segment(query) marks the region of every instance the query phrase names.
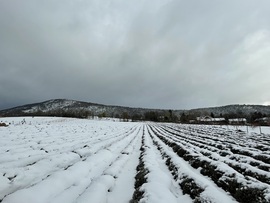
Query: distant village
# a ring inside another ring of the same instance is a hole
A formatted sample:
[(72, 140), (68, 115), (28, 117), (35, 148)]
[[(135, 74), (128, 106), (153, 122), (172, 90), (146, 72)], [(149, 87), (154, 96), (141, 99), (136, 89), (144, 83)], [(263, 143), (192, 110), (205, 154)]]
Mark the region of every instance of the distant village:
[(255, 119), (252, 123), (248, 123), (248, 122), (246, 118), (233, 118), (227, 119), (223, 117), (214, 118), (210, 116), (199, 116), (201, 117), (197, 117), (196, 120), (189, 120), (189, 123), (198, 124), (218, 124), (222, 125), (226, 124), (233, 125), (244, 125), (251, 124), (256, 125), (270, 126), (270, 117), (266, 117), (260, 118)]

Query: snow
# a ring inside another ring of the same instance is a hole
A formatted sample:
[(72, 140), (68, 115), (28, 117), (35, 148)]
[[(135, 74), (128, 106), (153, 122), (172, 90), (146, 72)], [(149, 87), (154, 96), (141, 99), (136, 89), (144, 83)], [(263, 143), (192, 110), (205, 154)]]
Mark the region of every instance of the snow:
[[(201, 174), (202, 167), (194, 168), (190, 163), (180, 156), (166, 143), (160, 137), (169, 141), (186, 150), (189, 155), (201, 161), (206, 161), (214, 166), (223, 174), (220, 179), (233, 178), (246, 187), (264, 189), (264, 198), (270, 201), (270, 188), (267, 178), (270, 174), (270, 165), (266, 160), (270, 157), (269, 150), (269, 128), (262, 128), (264, 134), (260, 134), (255, 130), (241, 131), (232, 126), (188, 125), (124, 122), (113, 120), (95, 120), (49, 117), (16, 117), (12, 118), (2, 118), (3, 122), (9, 123), (9, 127), (0, 127), (0, 203), (55, 203), (60, 202), (71, 203), (95, 202), (126, 203), (133, 199), (135, 188), (137, 169), (142, 148), (144, 149), (142, 160), (147, 171), (146, 180), (138, 189), (144, 192), (139, 202), (156, 203), (171, 202), (179, 203), (183, 202), (187, 203), (195, 201), (188, 194), (184, 194), (179, 184), (187, 177), (204, 190), (199, 195), (205, 202), (232, 203), (237, 201), (230, 193), (225, 191), (220, 187), (209, 177)], [(174, 178), (166, 163), (166, 158), (170, 158), (177, 169), (178, 179)], [(230, 166), (236, 166), (248, 172), (248, 176)], [(258, 155), (266, 159), (257, 159)], [(260, 179), (258, 175), (266, 179)]]
[(169, 171), (162, 160), (161, 156), (154, 147), (150, 139), (149, 135), (145, 136), (146, 140), (146, 152), (144, 158), (145, 164), (149, 171), (149, 173), (147, 176), (148, 183), (144, 184), (142, 188), (145, 192), (145, 196), (141, 202), (152, 202), (159, 203), (166, 202), (175, 203), (180, 202), (184, 199), (186, 203), (193, 202), (181, 193), (176, 193), (178, 187), (178, 191), (180, 187), (175, 184)]
[[(228, 203), (235, 202), (232, 198), (222, 191), (215, 186), (212, 181), (211, 181), (207, 178), (201, 175), (198, 170), (195, 170), (182, 159), (176, 156), (175, 155), (174, 153), (170, 151), (168, 154), (179, 167), (180, 169), (181, 167), (182, 176), (186, 176), (190, 177), (196, 181), (198, 185), (199, 185), (206, 190), (203, 193), (203, 197), (207, 197), (207, 199), (211, 199), (213, 202)], [(167, 146), (162, 144), (166, 151), (168, 150), (169, 151)]]

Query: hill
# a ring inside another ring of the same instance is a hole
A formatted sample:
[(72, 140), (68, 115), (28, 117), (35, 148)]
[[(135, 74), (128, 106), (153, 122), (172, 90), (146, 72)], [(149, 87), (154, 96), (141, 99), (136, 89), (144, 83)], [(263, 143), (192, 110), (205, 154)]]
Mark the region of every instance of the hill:
[(233, 114), (237, 114), (237, 116), (243, 116), (245, 117), (249, 115), (258, 112), (256, 113), (260, 113), (263, 115), (270, 115), (270, 106), (258, 105), (241, 105), (238, 104), (234, 105), (230, 105), (218, 107), (213, 107), (203, 108), (193, 109), (188, 112), (195, 114), (197, 113), (200, 114), (206, 114), (210, 115), (212, 112), (216, 117), (221, 115), (224, 115), (223, 116), (227, 114), (231, 115)]
[[(117, 106), (106, 105), (87, 102), (71, 100), (63, 99), (55, 99), (37, 103), (24, 105), (9, 109), (1, 110), (0, 112), (0, 116), (4, 117), (17, 116), (53, 116), (76, 117), (80, 117), (82, 118), (92, 116), (107, 117), (126, 118), (126, 119), (130, 118), (134, 118), (139, 120), (150, 112), (154, 112), (156, 117), (164, 115), (170, 114), (168, 110), (156, 109), (136, 108)], [(183, 111), (174, 111), (179, 115)]]
[(182, 115), (186, 115), (186, 121), (194, 119), (199, 116), (209, 116), (231, 118), (246, 118), (250, 121), (253, 121), (258, 118), (266, 117), (270, 117), (270, 106), (256, 105), (230, 105), (218, 107), (201, 108), (188, 110), (170, 110), (158, 109), (136, 108), (106, 105), (94, 103), (63, 99), (54, 99), (38, 103), (24, 105), (9, 109), (1, 110), (0, 112), (0, 116), (4, 117), (17, 116), (54, 116), (75, 117), (84, 118), (93, 116), (106, 117), (111, 117), (127, 119), (141, 120), (164, 121), (178, 121)]

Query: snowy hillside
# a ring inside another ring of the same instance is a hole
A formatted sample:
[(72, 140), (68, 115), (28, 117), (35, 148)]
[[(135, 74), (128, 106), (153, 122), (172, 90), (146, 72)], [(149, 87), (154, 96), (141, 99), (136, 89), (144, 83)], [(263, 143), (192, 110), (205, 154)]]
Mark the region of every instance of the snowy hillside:
[(208, 114), (209, 115), (212, 113), (217, 116), (220, 116), (220, 114), (224, 115), (229, 114), (236, 114), (241, 117), (247, 117), (251, 114), (255, 112), (259, 112), (266, 115), (270, 116), (270, 106), (258, 105), (226, 105), (228, 106), (214, 107), (204, 108), (194, 109), (190, 110), (191, 113), (195, 113), (197, 112), (201, 114), (204, 112), (204, 114)]
[(238, 118), (246, 118), (249, 123), (254, 122), (257, 118), (270, 117), (270, 106), (254, 105), (232, 105), (217, 107), (206, 108), (186, 110), (171, 110), (157, 109), (135, 108), (105, 105), (86, 102), (62, 99), (55, 99), (43, 102), (21, 106), (4, 110), (0, 110), (0, 117), (13, 116), (47, 116), (70, 117), (84, 118), (94, 116), (123, 118), (138, 120), (165, 121), (178, 122), (183, 114), (185, 112), (187, 121), (195, 119), (200, 116), (207, 116), (214, 115), (215, 117)]
[(143, 115), (147, 112), (152, 111), (158, 112), (162, 114), (165, 112), (168, 112), (168, 110), (149, 109), (139, 108), (135, 108), (116, 106), (112, 106), (92, 103), (79, 101), (70, 100), (62, 99), (55, 99), (39, 103), (31, 104), (26, 105), (0, 111), (0, 116), (28, 116), (35, 115), (44, 116), (53, 115), (62, 116), (66, 113), (71, 113), (66, 117), (79, 117), (75, 116), (82, 113), (86, 113), (90, 116), (97, 116), (101, 114), (110, 117), (121, 117), (125, 112), (130, 118), (134, 115)]
[(100, 202), (118, 203), (139, 202), (155, 203), (200, 202), (216, 203), (251, 202), (270, 202), (270, 139), (269, 128), (264, 128), (264, 134), (260, 134), (250, 131), (248, 133), (232, 127), (204, 125), (192, 125), (126, 122), (119, 122), (66, 118), (48, 117), (35, 118), (29, 117), (11, 118), (3, 118), (1, 122), (9, 123), (9, 127), (0, 127), (0, 203), (56, 203), (63, 202), (67, 203)]

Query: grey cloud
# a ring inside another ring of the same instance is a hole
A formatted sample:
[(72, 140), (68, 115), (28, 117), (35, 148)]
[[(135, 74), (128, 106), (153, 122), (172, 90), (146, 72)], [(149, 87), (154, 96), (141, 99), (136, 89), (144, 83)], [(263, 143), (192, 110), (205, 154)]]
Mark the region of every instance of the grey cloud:
[(129, 106), (178, 109), (222, 105), (233, 103), (255, 103), (261, 104), (270, 102), (270, 97), (266, 94), (269, 83), (268, 77), (269, 73), (270, 28), (268, 24), (270, 3), (264, 0), (259, 2), (249, 1), (180, 1), (173, 0), (143, 1), (93, 1), (80, 0), (58, 1), (25, 1), (11, 0), (0, 2), (0, 71), (0, 108), (54, 98), (67, 98), (111, 104)]

